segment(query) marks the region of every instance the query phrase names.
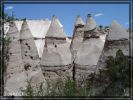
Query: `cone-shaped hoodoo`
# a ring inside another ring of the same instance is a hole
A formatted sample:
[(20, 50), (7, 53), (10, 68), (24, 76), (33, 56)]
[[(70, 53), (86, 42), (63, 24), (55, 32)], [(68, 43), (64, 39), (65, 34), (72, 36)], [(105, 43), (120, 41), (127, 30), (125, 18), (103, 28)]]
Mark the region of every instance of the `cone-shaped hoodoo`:
[(113, 20), (111, 25), (110, 30), (108, 37), (108, 40), (114, 40), (125, 39), (129, 39), (129, 34), (126, 30), (125, 28), (124, 30), (124, 26), (123, 28), (116, 20)]
[[(63, 76), (65, 72), (71, 68), (72, 55), (71, 54), (69, 47), (70, 43), (67, 42), (66, 38), (67, 38), (65, 33), (63, 27), (58, 19), (54, 16), (52, 18), (51, 24), (45, 38), (46, 38), (45, 43), (45, 45), (42, 58), (41, 61), (41, 65), (42, 69), (46, 76), (47, 77), (51, 78), (51, 76), (54, 77), (58, 77)], [(64, 72), (62, 71), (63, 69), (64, 71)], [(47, 73), (49, 74), (46, 74)]]
[(7, 63), (6, 74), (5, 81), (6, 79), (5, 83), (4, 94), (5, 96), (13, 94), (17, 96), (17, 95), (21, 95), (21, 93), (20, 88), (24, 88), (26, 86), (26, 82), (27, 78), (23, 65), (23, 63), (21, 53), (21, 48), (19, 38), (20, 40), (20, 34), (16, 25), (14, 21), (13, 23), (11, 23), (9, 30), (7, 34), (6, 38), (9, 38), (10, 42), (8, 46), (8, 51), (9, 61)]
[(75, 26), (79, 26), (82, 25), (80, 26), (84, 25), (84, 22), (80, 16), (78, 15), (76, 19)]
[(34, 40), (33, 36), (31, 32), (31, 29), (30, 29), (28, 24), (26, 19), (25, 21), (24, 19), (20, 33), (20, 42), (21, 46), (22, 58), (24, 64), (24, 68), (27, 74), (28, 78), (27, 80), (31, 80), (31, 82), (33, 86), (38, 85), (42, 82), (44, 81), (45, 83), (45, 80), (43, 74), (39, 65), (40, 62), (39, 57), (36, 46)]
[(92, 16), (90, 15), (92, 14), (88, 14), (85, 27), (85, 31), (87, 31), (92, 30), (96, 28), (96, 23)]
[[(78, 50), (77, 55), (75, 61), (75, 65), (76, 63), (75, 68), (75, 77), (79, 84), (80, 84), (80, 82), (87, 78), (88, 78), (89, 75), (95, 72), (96, 68), (100, 55), (101, 55), (104, 44), (104, 43), (100, 36), (101, 33), (97, 30), (96, 25), (96, 23), (90, 14), (87, 17), (87, 19), (84, 32), (84, 38), (82, 43), (79, 49)], [(84, 77), (84, 79), (81, 78)]]
[(84, 32), (84, 23), (81, 17), (79, 16), (77, 16), (74, 29), (73, 34), (72, 42), (71, 43), (70, 48), (73, 55), (73, 59), (75, 59), (75, 57), (79, 48), (80, 48), (81, 44), (83, 40)]

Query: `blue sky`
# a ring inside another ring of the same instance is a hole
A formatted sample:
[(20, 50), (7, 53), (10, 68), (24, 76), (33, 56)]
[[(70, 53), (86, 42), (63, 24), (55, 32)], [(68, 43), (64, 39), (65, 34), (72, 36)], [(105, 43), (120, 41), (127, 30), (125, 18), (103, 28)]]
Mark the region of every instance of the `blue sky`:
[(6, 12), (11, 15), (12, 11), (14, 12), (16, 17), (22, 19), (22, 18), (33, 19), (43, 19), (47, 18), (51, 20), (52, 16), (55, 15), (57, 16), (63, 25), (64, 27), (65, 32), (70, 36), (72, 35), (75, 21), (77, 15), (80, 15), (85, 22), (86, 20), (87, 14), (91, 13), (94, 18), (96, 21), (98, 25), (103, 25), (103, 26), (112, 24), (111, 23), (113, 19), (117, 20), (120, 24), (126, 28), (128, 28), (129, 24), (129, 5), (127, 4), (5, 4), (5, 12)]

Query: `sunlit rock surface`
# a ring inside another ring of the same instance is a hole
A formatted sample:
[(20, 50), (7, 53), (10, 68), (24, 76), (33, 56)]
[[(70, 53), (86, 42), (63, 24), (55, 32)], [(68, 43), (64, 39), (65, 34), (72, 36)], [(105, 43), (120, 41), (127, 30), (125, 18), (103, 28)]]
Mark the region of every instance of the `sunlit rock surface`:
[(39, 56), (37, 52), (37, 50), (34, 39), (32, 35), (34, 35), (31, 32), (30, 27), (29, 29), (29, 24), (27, 24), (27, 20), (25, 20), (22, 25), (22, 27), (20, 33), (20, 37), (21, 51), (22, 59), (24, 64), (24, 68), (26, 71), (27, 77), (28, 75), (28, 80), (32, 80), (31, 81), (34, 85), (38, 85), (36, 84), (43, 82), (45, 80), (40, 67), (40, 63)]
[(74, 60), (77, 54), (77, 52), (81, 45), (83, 41), (84, 33), (84, 23), (80, 16), (77, 16), (74, 28), (74, 31), (72, 41), (70, 47), (73, 57), (73, 61)]
[[(37, 49), (39, 57), (40, 59), (42, 56), (43, 50), (45, 43), (45, 36), (49, 28), (51, 21), (47, 19), (43, 19), (45, 20), (27, 20), (27, 25), (28, 23), (29, 28), (31, 31), (31, 33), (34, 39), (36, 47), (37, 47)], [(15, 23), (18, 30), (19, 31), (20, 31), (22, 26), (23, 20), (17, 20), (13, 22)], [(6, 35), (8, 31), (10, 26), (9, 27), (9, 23), (5, 23), (4, 28), (5, 32), (5, 36)]]
[(97, 65), (98, 66), (98, 70), (97, 71), (100, 69), (104, 68), (106, 65), (105, 60), (106, 60), (108, 56), (112, 56), (115, 57), (116, 55), (116, 53), (119, 49), (123, 51), (121, 52), (123, 52), (125, 56), (129, 56), (129, 34), (126, 30), (126, 29), (123, 28), (118, 22), (114, 20), (111, 25), (110, 28), (110, 29), (107, 36), (105, 43), (104, 48), (102, 52), (102, 54)]
[(75, 78), (79, 83), (79, 84), (83, 82), (85, 79), (89, 78), (89, 75), (93, 73), (95, 73), (97, 64), (102, 51), (103, 50), (104, 42), (105, 39), (104, 39), (106, 35), (104, 35), (97, 30), (95, 21), (90, 14), (87, 16), (87, 20), (85, 26), (84, 36), (83, 41), (77, 53), (77, 55), (75, 61), (74, 60), (75, 66)]
[(11, 23), (8, 33), (5, 35), (7, 35), (6, 38), (10, 38), (10, 42), (11, 41), (9, 44), (8, 49), (9, 47), (8, 51), (9, 61), (8, 59), (7, 66), (5, 76), (5, 82), (4, 95), (20, 95), (21, 93), (20, 88), (24, 88), (26, 85), (27, 78), (26, 71), (24, 69), (24, 65), (22, 60), (21, 51), (21, 47), (19, 39), (20, 39), (20, 34), (17, 28), (15, 23), (13, 23), (12, 25)]
[(41, 67), (43, 71), (45, 77), (50, 78), (56, 78), (63, 77), (67, 71), (68, 72), (71, 74), (73, 72), (71, 71), (72, 69), (72, 57), (69, 46), (70, 46), (70, 42), (67, 41), (67, 37), (65, 32), (64, 31), (63, 27), (58, 19), (54, 16), (53, 16), (51, 24), (49, 29), (46, 35), (45, 39), (46, 39), (45, 41), (45, 45), (42, 58), (41, 61)]
[(84, 22), (78, 15), (74, 25), (73, 37), (67, 37), (65, 32), (63, 26), (59, 20), (54, 15), (51, 21), (47, 19), (41, 20), (17, 20), (13, 22), (10, 26), (8, 22), (4, 24), (4, 38), (11, 38), (11, 41), (8, 47), (9, 49), (9, 60), (7, 63), (7, 67), (4, 79), (5, 83), (4, 94), (7, 95), (21, 95), (20, 88), (25, 88), (27, 84), (26, 80), (31, 80), (32, 86), (39, 86), (43, 81), (46, 89), (47, 85), (46, 80), (52, 80), (51, 83), (55, 82), (59, 78), (63, 79), (68, 75), (75, 79), (81, 85), (86, 79), (90, 77), (91, 74), (99, 72), (98, 70), (105, 67), (105, 61), (107, 58), (107, 56), (115, 56), (117, 49), (121, 49), (126, 56), (129, 56), (129, 34), (117, 21), (113, 21), (110, 27), (106, 29), (98, 27), (96, 23), (91, 14), (88, 14), (85, 25)]

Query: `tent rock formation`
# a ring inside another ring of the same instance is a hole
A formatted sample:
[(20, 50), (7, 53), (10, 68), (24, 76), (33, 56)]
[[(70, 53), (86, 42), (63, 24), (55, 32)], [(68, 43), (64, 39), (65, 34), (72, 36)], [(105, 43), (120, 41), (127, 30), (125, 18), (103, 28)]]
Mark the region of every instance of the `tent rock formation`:
[(111, 25), (110, 28), (110, 29), (107, 36), (105, 43), (104, 48), (102, 52), (102, 54), (99, 60), (98, 65), (98, 69), (100, 69), (104, 68), (106, 64), (105, 65), (105, 60), (106, 60), (108, 56), (112, 56), (115, 57), (116, 52), (120, 49), (121, 49), (125, 56), (129, 56), (129, 34), (117, 21), (113, 20)]
[(80, 47), (83, 40), (84, 34), (84, 23), (80, 16), (77, 16), (75, 24), (73, 36), (72, 41), (70, 47), (71, 51), (73, 55), (73, 58), (74, 60), (77, 54), (77, 52)]
[(72, 64), (71, 60), (72, 62), (72, 57), (69, 47), (70, 43), (66, 40), (67, 38), (67, 37), (61, 24), (60, 23), (60, 22), (54, 15), (51, 22), (51, 24), (45, 38), (46, 39), (45, 41), (45, 45), (42, 58), (41, 61), (41, 67), (45, 77), (48, 79), (52, 79), (59, 78), (65, 76), (65, 75), (67, 72), (70, 76), (72, 73)]
[(27, 86), (26, 81), (31, 80), (33, 86), (37, 85), (44, 81), (46, 87), (47, 85), (45, 80), (63, 78), (68, 75), (72, 77), (80, 84), (86, 79), (89, 78), (89, 75), (94, 73), (105, 66), (105, 61), (107, 58), (107, 56), (115, 56), (116, 50), (121, 49), (125, 55), (129, 56), (129, 33), (119, 24), (115, 21), (113, 21), (111, 26), (110, 26), (109, 30), (100, 29), (97, 25), (91, 14), (88, 14), (85, 25), (83, 21), (79, 16), (77, 16), (74, 28), (72, 40), (68, 37), (64, 31), (63, 26), (60, 22), (59, 19), (53, 16), (52, 21), (46, 20), (48, 19), (42, 20), (35, 20), (13, 21), (13, 25), (9, 26), (7, 22), (4, 27), (5, 31), (5, 36), (10, 37), (12, 41), (9, 45), (9, 60), (7, 64), (7, 68), (5, 76), (5, 87), (4, 89), (5, 95), (10, 95), (17, 92), (15, 95), (20, 95), (20, 91), (19, 88)]
[[(20, 38), (20, 34), (17, 28), (15, 23), (11, 24), (6, 38), (10, 38), (11, 42), (8, 47), (9, 48), (8, 53), (9, 51), (8, 56), (9, 54), (9, 60), (7, 64), (5, 79), (5, 88), (4, 95), (20, 95), (21, 92), (19, 88), (24, 88), (26, 86), (26, 82), (27, 76), (23, 66), (24, 66), (21, 55), (21, 47), (19, 39), (20, 39), (19, 36)], [(16, 93), (18, 94), (15, 94)]]
[(81, 82), (90, 77), (88, 76), (93, 73), (95, 73), (96, 68), (98, 61), (98, 60), (100, 56), (104, 45), (104, 42), (101, 37), (102, 35), (103, 37), (102, 33), (99, 32), (96, 27), (96, 23), (95, 21), (90, 14), (89, 14), (87, 18), (86, 24), (85, 25), (84, 36), (83, 41), (79, 49), (78, 50), (76, 58), (74, 62), (75, 62), (75, 79), (80, 82), (77, 83), (83, 83)]

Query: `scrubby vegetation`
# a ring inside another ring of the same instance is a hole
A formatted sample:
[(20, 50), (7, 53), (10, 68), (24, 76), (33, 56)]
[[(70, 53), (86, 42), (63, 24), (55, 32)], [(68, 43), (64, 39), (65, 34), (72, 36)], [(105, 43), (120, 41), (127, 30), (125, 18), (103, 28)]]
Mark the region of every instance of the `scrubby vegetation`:
[[(4, 82), (4, 78), (3, 78), (5, 70), (6, 70), (6, 62), (7, 62), (9, 58), (8, 53), (8, 46), (11, 41), (11, 39), (9, 38), (4, 38), (4, 32), (3, 34), (4, 30), (3, 25), (5, 22), (13, 22), (11, 21), (15, 18), (10, 16), (6, 13), (3, 14), (5, 15), (1, 16), (0, 25), (1, 29), (0, 27), (0, 81), (1, 79), (0, 84), (0, 89), (1, 87), (0, 95), (3, 95)], [(2, 16), (3, 17), (5, 18), (3, 20)]]
[(78, 87), (75, 81), (73, 80), (69, 77), (67, 77), (64, 81), (61, 79), (57, 79), (59, 80), (55, 83), (51, 82), (47, 82), (47, 86), (48, 84), (47, 88), (45, 88), (43, 87), (43, 83), (41, 83), (39, 87), (35, 87), (33, 88), (31, 84), (31, 81), (28, 81), (28, 85), (27, 85), (26, 89), (21, 90), (22, 92), (22, 96), (26, 96), (30, 97), (37, 96), (84, 96), (88, 95), (89, 89), (90, 89), (90, 85), (89, 81), (88, 83), (84, 83), (86, 84), (82, 87)]
[(131, 68), (129, 59), (125, 56), (123, 54), (121, 50), (118, 50), (116, 53), (116, 57), (109, 56), (107, 60), (106, 61), (106, 68), (102, 69), (98, 75), (96, 75), (92, 85), (94, 88), (98, 86), (99, 89), (95, 90), (98, 91), (93, 95), (104, 96), (129, 96), (130, 85), (131, 81), (130, 79), (131, 73)]
[(63, 82), (60, 78), (56, 84), (54, 84), (48, 83), (47, 89), (44, 90), (42, 87), (43, 86), (41, 83), (40, 88), (34, 90), (29, 81), (28, 84), (28, 85), (24, 91), (22, 91), (23, 95), (26, 96), (68, 96), (104, 96), (121, 96), (119, 97), (125, 96), (129, 96), (130, 84), (130, 76), (131, 68), (129, 64), (130, 64), (128, 58), (125, 56), (123, 54), (121, 50), (118, 50), (116, 54), (116, 57), (109, 56), (107, 60), (106, 61), (106, 66), (104, 69), (100, 70), (99, 74), (92, 74), (92, 78), (85, 81), (84, 86), (78, 86), (75, 81), (68, 77)]
[[(9, 55), (8, 55), (8, 51), (9, 49), (8, 49), (8, 46), (11, 41), (11, 39), (10, 38), (0, 38), (0, 46), (2, 47), (0, 48), (0, 79), (1, 81), (0, 81), (0, 86), (1, 86), (2, 90), (3, 91), (3, 88), (4, 88), (4, 78), (3, 77), (4, 77), (4, 74), (6, 70), (7, 61), (9, 60)], [(2, 95), (2, 92), (1, 95)], [(2, 42), (2, 41), (4, 41)], [(4, 44), (3, 43), (4, 42)], [(3, 46), (4, 45), (4, 46)]]

